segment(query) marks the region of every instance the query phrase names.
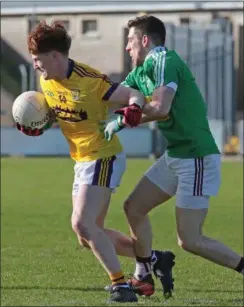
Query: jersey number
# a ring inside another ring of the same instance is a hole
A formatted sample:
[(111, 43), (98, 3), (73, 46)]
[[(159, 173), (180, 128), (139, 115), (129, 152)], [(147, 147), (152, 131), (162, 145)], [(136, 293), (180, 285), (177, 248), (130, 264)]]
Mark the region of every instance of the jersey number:
[(59, 95), (59, 98), (60, 102), (65, 103), (67, 102), (67, 100), (65, 96), (63, 95)]

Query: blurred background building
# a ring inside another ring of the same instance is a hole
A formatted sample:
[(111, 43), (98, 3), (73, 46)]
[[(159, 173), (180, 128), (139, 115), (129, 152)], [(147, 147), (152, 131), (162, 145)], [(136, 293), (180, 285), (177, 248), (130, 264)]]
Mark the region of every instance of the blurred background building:
[[(11, 111), (13, 101), (15, 97), (25, 90), (39, 89), (38, 78), (32, 68), (26, 42), (28, 33), (39, 21), (44, 20), (49, 23), (55, 20), (62, 20), (73, 40), (70, 56), (78, 61), (89, 64), (107, 74), (115, 81), (121, 81), (131, 69), (130, 59), (125, 51), (127, 32), (126, 27), (128, 20), (140, 14), (152, 14), (165, 22), (167, 29), (167, 46), (176, 50), (190, 66), (194, 74), (208, 105), (210, 125), (219, 147), (223, 153), (243, 153), (243, 105), (244, 101), (243, 78), (244, 74), (243, 13), (243, 2), (239, 1), (228, 2), (202, 1), (179, 2), (161, 1), (120, 1), (116, 0), (108, 1), (20, 1), (3, 0), (1, 5), (1, 132), (3, 137), (4, 128), (13, 126)], [(161, 139), (154, 130), (144, 126), (137, 129), (138, 133), (142, 133), (143, 128), (148, 135), (148, 152), (160, 153), (163, 147)], [(125, 131), (122, 136), (125, 146), (129, 150)], [(9, 151), (5, 148), (4, 154)], [(6, 142), (2, 145), (6, 146)]]

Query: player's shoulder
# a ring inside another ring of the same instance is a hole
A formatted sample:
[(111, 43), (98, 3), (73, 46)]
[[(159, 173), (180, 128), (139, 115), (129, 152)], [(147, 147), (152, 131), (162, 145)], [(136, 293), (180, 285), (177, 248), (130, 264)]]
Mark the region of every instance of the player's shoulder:
[(91, 66), (80, 62), (74, 61), (74, 65), (73, 70), (78, 76), (84, 77), (88, 77), (93, 78), (102, 77), (103, 75), (99, 70), (94, 68)]
[(179, 56), (176, 51), (172, 49), (168, 49), (167, 47), (156, 47), (148, 54), (145, 60), (146, 65), (150, 65), (154, 66), (161, 62), (165, 62), (166, 61), (169, 63), (174, 63), (182, 59)]
[(129, 74), (128, 76), (131, 78), (135, 78), (135, 80), (140, 73), (142, 69), (143, 71), (143, 67), (144, 66), (140, 65), (138, 66), (137, 66), (134, 68), (133, 69)]

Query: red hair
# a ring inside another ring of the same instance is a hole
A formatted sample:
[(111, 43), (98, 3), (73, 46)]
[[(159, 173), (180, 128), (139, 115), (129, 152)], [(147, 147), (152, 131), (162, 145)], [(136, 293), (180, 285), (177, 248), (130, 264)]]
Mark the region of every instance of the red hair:
[(49, 25), (44, 21), (42, 21), (29, 33), (28, 38), (28, 49), (30, 53), (35, 55), (37, 54), (49, 52), (55, 50), (61, 52), (59, 53), (68, 54), (71, 44), (71, 39), (62, 23), (63, 22), (56, 21)]

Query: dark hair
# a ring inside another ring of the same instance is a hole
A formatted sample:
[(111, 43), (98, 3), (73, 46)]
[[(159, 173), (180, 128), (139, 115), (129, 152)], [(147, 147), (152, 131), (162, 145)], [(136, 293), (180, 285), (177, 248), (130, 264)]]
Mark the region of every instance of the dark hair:
[(62, 23), (58, 21), (53, 22), (50, 26), (44, 21), (39, 23), (38, 23), (36, 27), (29, 33), (28, 38), (28, 49), (31, 54), (35, 54), (44, 53), (55, 50), (61, 52), (59, 53), (68, 54), (71, 44), (71, 39)]
[(134, 27), (139, 30), (141, 31), (142, 35), (147, 35), (151, 37), (156, 46), (163, 45), (165, 44), (166, 31), (164, 23), (159, 19), (153, 16), (146, 15), (142, 15), (144, 16), (137, 17), (134, 19), (129, 21), (127, 25), (129, 29), (132, 27)]

